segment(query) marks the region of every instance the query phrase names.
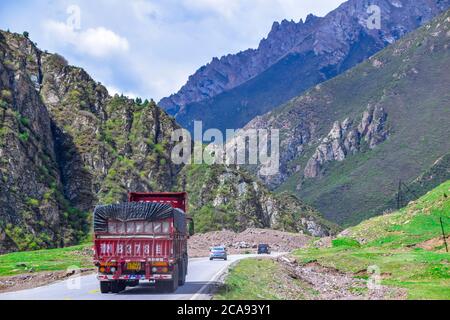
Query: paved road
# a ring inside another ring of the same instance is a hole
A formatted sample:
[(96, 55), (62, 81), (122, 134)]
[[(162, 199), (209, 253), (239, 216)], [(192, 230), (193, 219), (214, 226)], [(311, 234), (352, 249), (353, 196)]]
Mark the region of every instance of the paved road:
[(245, 258), (253, 257), (256, 255), (233, 255), (228, 257), (228, 261), (217, 260), (211, 261), (207, 258), (190, 259), (186, 284), (178, 289), (175, 293), (169, 294), (164, 294), (157, 292), (149, 283), (144, 283), (134, 288), (130, 288), (118, 294), (101, 294), (99, 291), (99, 285), (95, 275), (90, 275), (79, 277), (79, 285), (76, 289), (76, 280), (68, 280), (51, 284), (46, 286), (22, 291), (0, 294), (0, 300), (169, 300), (210, 299), (209, 289), (228, 268), (232, 263)]

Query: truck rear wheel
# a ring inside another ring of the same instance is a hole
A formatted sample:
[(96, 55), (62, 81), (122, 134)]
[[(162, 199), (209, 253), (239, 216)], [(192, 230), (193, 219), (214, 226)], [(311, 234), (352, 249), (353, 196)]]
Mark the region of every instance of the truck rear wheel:
[(124, 284), (118, 281), (112, 281), (111, 284), (111, 292), (116, 294), (124, 290), (125, 288)]
[(162, 291), (165, 293), (171, 293), (175, 292), (178, 288), (179, 278), (179, 269), (178, 265), (176, 265), (173, 267), (172, 276), (172, 280), (168, 281), (161, 282), (160, 285), (160, 289), (162, 286)]
[(178, 279), (178, 284), (179, 286), (183, 286), (185, 284), (186, 276), (186, 269), (185, 262), (180, 262), (179, 268)]
[(175, 292), (178, 288), (179, 282), (179, 266), (177, 265), (175, 265), (173, 269), (172, 277), (172, 281), (169, 282), (169, 292), (171, 293)]
[(104, 281), (100, 282), (100, 291), (102, 294), (106, 294), (110, 292), (111, 290), (111, 286), (110, 282), (107, 282)]

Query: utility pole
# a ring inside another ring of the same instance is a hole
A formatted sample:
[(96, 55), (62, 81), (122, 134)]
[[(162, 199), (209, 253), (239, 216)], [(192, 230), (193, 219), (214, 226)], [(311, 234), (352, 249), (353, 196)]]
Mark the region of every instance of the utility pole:
[(401, 206), (401, 194), (402, 182), (403, 181), (399, 180), (398, 190), (397, 199), (397, 210), (400, 210)]
[(440, 221), (442, 232), (444, 242), (446, 249), (447, 254), (449, 252), (448, 247), (447, 240), (446, 242), (446, 237), (443, 224), (442, 217), (440, 217)]

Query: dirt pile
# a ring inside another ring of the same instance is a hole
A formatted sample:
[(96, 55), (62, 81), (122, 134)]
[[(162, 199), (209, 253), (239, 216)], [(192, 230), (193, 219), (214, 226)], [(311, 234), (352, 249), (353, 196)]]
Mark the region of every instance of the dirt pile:
[(390, 287), (375, 283), (372, 287), (368, 285), (368, 281), (360, 278), (355, 278), (355, 274), (345, 273), (339, 271), (331, 268), (327, 268), (317, 263), (311, 263), (303, 265), (297, 263), (295, 259), (280, 256), (277, 260), (289, 274), (292, 278), (300, 280), (308, 285), (312, 290), (305, 290), (304, 295), (306, 300), (402, 300), (406, 299), (407, 295), (404, 289)]
[[(425, 250), (431, 251), (446, 252), (445, 244), (444, 241), (443, 237), (437, 237), (423, 242), (416, 245), (417, 248), (421, 248)], [(449, 246), (450, 248), (450, 236), (446, 237), (447, 246)]]
[(297, 234), (265, 229), (248, 229), (241, 233), (235, 233), (231, 231), (219, 231), (202, 234), (198, 234), (191, 237), (188, 242), (189, 257), (203, 257), (208, 256), (210, 247), (221, 245), (226, 246), (230, 254), (256, 253), (257, 245), (261, 243), (268, 244), (273, 252), (289, 252), (295, 249), (304, 247), (310, 242), (311, 237), (301, 234)]

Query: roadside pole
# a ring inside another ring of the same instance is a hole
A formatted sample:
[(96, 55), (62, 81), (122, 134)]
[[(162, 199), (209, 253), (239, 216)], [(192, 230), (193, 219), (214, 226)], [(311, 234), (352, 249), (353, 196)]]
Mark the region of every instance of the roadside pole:
[(445, 232), (443, 224), (442, 217), (440, 217), (440, 221), (442, 232), (443, 239), (446, 249), (447, 254), (449, 252), (448, 248), (448, 244), (447, 244)]

